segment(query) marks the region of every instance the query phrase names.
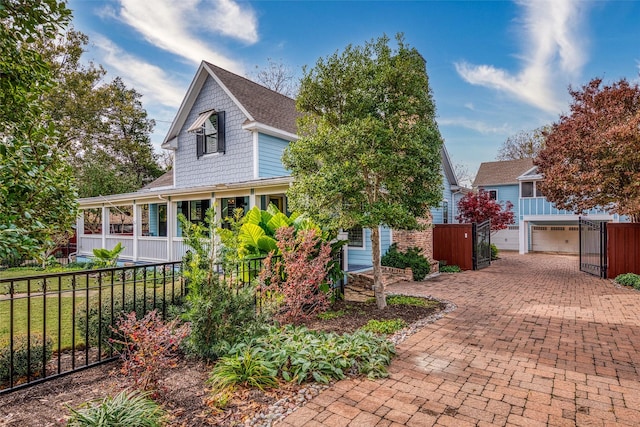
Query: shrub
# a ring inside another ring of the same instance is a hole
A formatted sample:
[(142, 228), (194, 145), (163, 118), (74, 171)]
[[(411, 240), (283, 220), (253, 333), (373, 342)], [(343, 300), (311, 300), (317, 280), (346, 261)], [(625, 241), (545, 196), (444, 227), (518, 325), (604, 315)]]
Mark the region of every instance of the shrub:
[(326, 282), (331, 250), (331, 246), (322, 240), (316, 229), (300, 230), (296, 234), (293, 227), (281, 227), (276, 231), (277, 245), (282, 254), (282, 258), (274, 262), (271, 254), (265, 259), (263, 268), (259, 275), (260, 281), (266, 291), (273, 291), (284, 296), (280, 309), (275, 315), (276, 320), (285, 323), (297, 323), (312, 317), (326, 309), (330, 303), (329, 287)]
[(615, 278), (615, 282), (622, 285), (632, 287), (640, 290), (640, 275), (632, 273), (627, 273), (619, 275)]
[(386, 367), (395, 353), (395, 346), (385, 339), (368, 332), (360, 330), (352, 334), (338, 335), (334, 333), (311, 331), (304, 327), (289, 325), (283, 328), (272, 327), (263, 335), (254, 338), (248, 342), (239, 344), (230, 350), (230, 355), (243, 353), (248, 347), (270, 362), (284, 380), (302, 382), (314, 380), (325, 384), (332, 379), (342, 379), (349, 373), (366, 375), (372, 379), (387, 376)]
[(178, 319), (166, 323), (158, 316), (157, 311), (153, 310), (145, 315), (142, 319), (138, 320), (134, 311), (118, 320), (117, 329), (113, 329), (122, 339), (114, 341), (122, 345), (121, 356), (123, 360), (122, 372), (133, 379), (134, 387), (143, 390), (157, 390), (161, 372), (176, 366), (178, 348), (185, 337), (189, 334), (190, 328), (189, 324), (178, 325)]
[[(52, 354), (53, 340), (47, 336), (45, 341), (40, 334), (31, 334), (28, 344), (27, 335), (19, 335), (14, 338), (13, 349), (13, 378), (26, 377), (29, 372), (32, 378), (36, 378), (42, 375), (43, 367), (43, 355), (46, 362), (50, 361)], [(9, 367), (11, 358), (10, 344), (7, 340), (0, 342), (0, 381), (8, 381), (10, 378)]]
[(439, 302), (434, 300), (418, 297), (409, 296), (403, 295), (388, 295), (386, 298), (387, 304), (392, 305), (406, 305), (411, 306), (424, 307), (431, 306), (435, 304), (439, 304)]
[(443, 265), (439, 267), (439, 271), (443, 273), (456, 273), (461, 272), (461, 270), (459, 266), (455, 265)]
[[(112, 327), (116, 325), (116, 321), (123, 315), (134, 312), (139, 319), (150, 311), (155, 310), (170, 312), (170, 301), (164, 302), (161, 293), (156, 295), (156, 299), (154, 304), (153, 290), (146, 289), (146, 297), (142, 289), (136, 289), (135, 299), (132, 290), (127, 290), (123, 298), (121, 287), (115, 287), (113, 301), (113, 314), (112, 310), (112, 302), (110, 290), (103, 290), (102, 296), (94, 295), (90, 297), (87, 311), (87, 304), (83, 303), (79, 305), (76, 320), (76, 325), (83, 339), (86, 335), (88, 329), (89, 346), (98, 346), (99, 336), (103, 347), (107, 348), (111, 344), (109, 339), (113, 337)], [(183, 304), (181, 295), (176, 295), (173, 302), (178, 305)], [(167, 287), (167, 300), (171, 295), (171, 289)], [(175, 292), (179, 291), (176, 286)]]
[(491, 260), (496, 260), (500, 258), (498, 256), (499, 252), (499, 251), (496, 245), (495, 244), (491, 244), (490, 246), (491, 254)]
[(408, 325), (404, 320), (400, 319), (384, 320), (380, 321), (375, 319), (371, 319), (361, 328), (362, 330), (379, 334), (392, 334), (406, 327)]
[(165, 424), (163, 419), (167, 413), (156, 403), (152, 400), (148, 398), (148, 393), (143, 393), (136, 391), (129, 392), (124, 391), (113, 397), (108, 397), (100, 401), (89, 402), (82, 408), (77, 409), (69, 408), (72, 415), (67, 425), (71, 427), (101, 427), (124, 426), (147, 427), (159, 427)]
[(430, 272), (430, 263), (428, 259), (422, 255), (422, 249), (416, 247), (408, 248), (406, 252), (400, 252), (397, 248), (397, 244), (392, 244), (385, 255), (381, 259), (381, 265), (397, 268), (412, 268), (413, 280), (420, 281), (424, 279)]
[(323, 320), (330, 320), (335, 319), (341, 317), (345, 315), (345, 311), (344, 310), (341, 310), (337, 311), (327, 311), (320, 313), (317, 315), (318, 319)]
[(260, 389), (277, 387), (278, 384), (276, 376), (278, 371), (274, 366), (272, 362), (267, 361), (260, 352), (255, 349), (245, 348), (243, 351), (227, 356), (220, 358), (217, 362), (209, 376), (209, 382), (212, 386), (212, 391), (216, 394), (226, 395), (225, 391), (232, 391), (237, 385), (241, 385), (249, 387), (255, 387)]

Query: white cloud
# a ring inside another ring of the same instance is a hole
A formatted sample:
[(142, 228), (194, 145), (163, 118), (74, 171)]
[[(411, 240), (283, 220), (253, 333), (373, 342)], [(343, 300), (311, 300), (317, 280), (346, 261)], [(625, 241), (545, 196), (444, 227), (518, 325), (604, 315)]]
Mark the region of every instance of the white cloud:
[(521, 55), (523, 66), (522, 70), (516, 74), (488, 65), (473, 65), (463, 61), (455, 64), (456, 70), (463, 79), (472, 84), (492, 88), (509, 94), (514, 97), (545, 111), (555, 113), (561, 111), (566, 104), (563, 100), (567, 84), (578, 76), (587, 59), (582, 45), (585, 37), (580, 31), (581, 18), (586, 3), (579, 0), (521, 1), (516, 2), (524, 9), (520, 23), (522, 27), (523, 38), (526, 44)]
[(144, 95), (144, 104), (157, 103), (174, 108), (180, 104), (184, 95), (185, 88), (181, 86), (176, 86), (176, 80), (172, 78), (161, 68), (125, 52), (104, 36), (96, 35), (92, 38), (102, 62), (108, 69), (112, 70), (131, 86)]
[(472, 111), (476, 110), (475, 109), (475, 107), (473, 103), (469, 102), (468, 102), (464, 104), (464, 107)]
[(258, 41), (257, 22), (254, 10), (247, 8), (242, 8), (232, 0), (155, 0), (151, 3), (138, 0), (119, 0), (120, 8), (115, 12), (117, 17), (143, 35), (148, 42), (159, 48), (180, 56), (196, 64), (203, 60), (210, 61), (224, 68), (237, 73), (243, 73), (243, 65), (226, 56), (218, 50), (211, 48), (215, 41), (214, 35), (218, 34), (252, 44)]
[(437, 118), (437, 123), (442, 126), (448, 126), (461, 127), (473, 130), (483, 134), (501, 134), (508, 135), (513, 133), (511, 127), (506, 123), (499, 126), (492, 126), (481, 121), (470, 120), (463, 118)]

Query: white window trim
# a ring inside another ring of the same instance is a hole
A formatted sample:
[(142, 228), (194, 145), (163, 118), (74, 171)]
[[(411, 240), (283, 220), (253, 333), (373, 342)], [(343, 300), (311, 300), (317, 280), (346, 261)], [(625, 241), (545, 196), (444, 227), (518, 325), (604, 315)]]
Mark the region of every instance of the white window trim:
[[(347, 246), (349, 249), (356, 250), (365, 250), (367, 249), (366, 242), (367, 241), (366, 236), (366, 228), (362, 227), (362, 238), (363, 236), (362, 242), (362, 246), (353, 246), (348, 243)], [(348, 229), (344, 231), (348, 233)], [(347, 237), (348, 239), (348, 234)]]

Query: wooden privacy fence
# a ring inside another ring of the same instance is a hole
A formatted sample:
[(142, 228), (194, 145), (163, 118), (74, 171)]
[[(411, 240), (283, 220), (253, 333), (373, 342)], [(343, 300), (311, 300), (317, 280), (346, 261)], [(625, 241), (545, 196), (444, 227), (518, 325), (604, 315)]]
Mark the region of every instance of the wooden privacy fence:
[(472, 224), (435, 224), (433, 231), (433, 255), (434, 259), (444, 262), (448, 265), (457, 265), (463, 270), (473, 270), (473, 229)]
[(607, 226), (607, 277), (612, 278), (625, 273), (633, 273), (640, 274), (640, 223), (608, 223)]

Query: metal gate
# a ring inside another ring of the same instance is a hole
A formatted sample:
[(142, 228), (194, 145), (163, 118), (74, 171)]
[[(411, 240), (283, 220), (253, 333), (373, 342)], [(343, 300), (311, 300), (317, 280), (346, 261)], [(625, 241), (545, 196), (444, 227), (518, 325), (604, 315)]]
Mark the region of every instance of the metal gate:
[(478, 270), (489, 266), (491, 262), (491, 255), (490, 236), (491, 232), (490, 225), (490, 219), (481, 223), (473, 223), (472, 233), (473, 235), (473, 269)]
[(607, 232), (606, 221), (595, 221), (579, 218), (579, 234), (580, 250), (579, 254), (580, 258), (580, 271), (581, 271), (604, 278), (607, 278)]

